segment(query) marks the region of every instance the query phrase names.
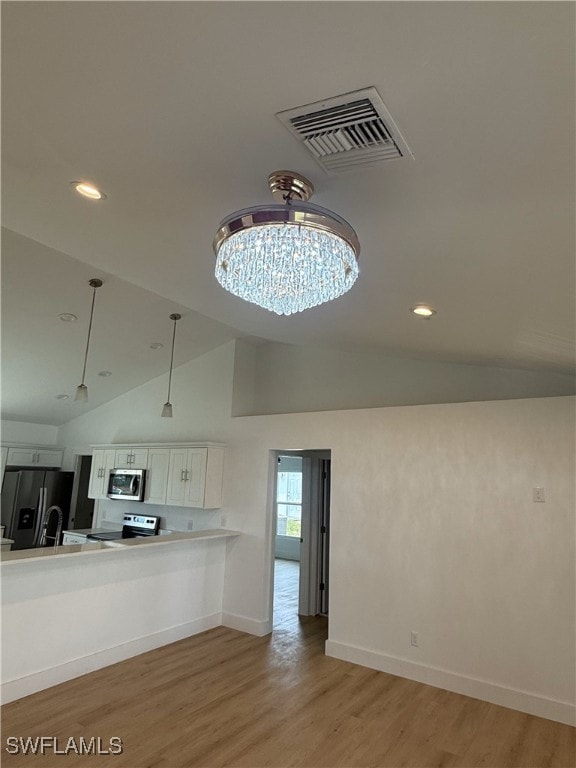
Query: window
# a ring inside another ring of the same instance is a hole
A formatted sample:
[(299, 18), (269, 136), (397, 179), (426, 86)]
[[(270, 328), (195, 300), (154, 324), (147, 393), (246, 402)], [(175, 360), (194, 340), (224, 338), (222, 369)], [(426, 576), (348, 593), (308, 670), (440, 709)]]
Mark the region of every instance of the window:
[(278, 461), (277, 484), (277, 535), (301, 538), (302, 483), (302, 457), (281, 456)]

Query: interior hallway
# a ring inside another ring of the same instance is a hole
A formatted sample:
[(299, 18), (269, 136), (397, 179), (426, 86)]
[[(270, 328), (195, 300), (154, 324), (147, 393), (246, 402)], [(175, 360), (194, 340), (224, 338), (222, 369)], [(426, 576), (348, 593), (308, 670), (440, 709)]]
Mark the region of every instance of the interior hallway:
[(276, 558), (275, 562), (274, 585), (274, 605), (273, 624), (274, 630), (295, 630), (298, 626), (299, 583), (300, 563), (296, 561), (286, 560)]
[[(242, 768), (401, 768), (435, 767), (472, 768), (574, 768), (576, 729), (324, 656), (327, 618), (297, 616), (297, 567), (277, 563), (275, 629), (271, 635), (260, 638), (222, 627), (194, 636), (6, 705), (3, 709), (3, 737), (52, 735), (64, 745), (69, 737), (121, 737), (124, 754), (89, 756), (90, 766), (128, 768), (213, 768), (227, 766)], [(3, 767), (36, 765), (45, 768), (86, 766), (86, 755), (9, 755), (3, 749)]]

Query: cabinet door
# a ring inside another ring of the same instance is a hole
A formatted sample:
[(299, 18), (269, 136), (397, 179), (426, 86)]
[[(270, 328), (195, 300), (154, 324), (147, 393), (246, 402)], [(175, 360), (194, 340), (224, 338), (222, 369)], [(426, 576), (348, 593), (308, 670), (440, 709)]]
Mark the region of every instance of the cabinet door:
[(104, 450), (97, 449), (93, 451), (92, 458), (90, 477), (89, 481), (88, 496), (90, 498), (96, 499), (101, 497), (103, 484), (103, 475), (106, 451)]
[(100, 498), (107, 498), (108, 484), (110, 471), (116, 467), (115, 462), (116, 455), (114, 450), (107, 449), (109, 450), (104, 450), (102, 473), (101, 483), (102, 481)]
[(148, 460), (149, 449), (145, 448), (135, 447), (130, 450), (131, 456), (131, 463), (129, 467), (139, 469), (146, 469)]
[(139, 447), (128, 447), (116, 450), (115, 468), (131, 469), (129, 468), (145, 469), (147, 465), (148, 449)]
[(89, 482), (88, 497), (93, 499), (106, 498), (109, 473), (111, 469), (115, 468), (116, 452), (113, 450), (97, 449), (93, 452), (90, 478)]
[(170, 457), (170, 449), (166, 448), (149, 448), (148, 453), (146, 482), (145, 495), (145, 503), (162, 504), (166, 503)]
[(123, 448), (121, 449), (117, 449), (115, 453), (115, 459), (114, 468), (124, 469), (128, 469), (133, 466), (131, 462), (132, 454), (132, 450), (129, 448)]
[(185, 506), (200, 508), (204, 508), (204, 497), (206, 473), (207, 453), (208, 448), (192, 448), (187, 450), (186, 480), (185, 483), (186, 487)]
[(37, 464), (36, 459), (37, 450), (33, 448), (8, 448), (7, 465), (24, 466), (34, 466)]
[(224, 468), (224, 449), (219, 447), (212, 447), (208, 449), (204, 495), (204, 508), (211, 509), (221, 508), (222, 504), (222, 492)]
[(166, 504), (176, 506), (186, 506), (186, 479), (188, 449), (170, 449), (168, 485)]
[(37, 449), (36, 462), (40, 467), (60, 467), (62, 464), (62, 451), (45, 449)]

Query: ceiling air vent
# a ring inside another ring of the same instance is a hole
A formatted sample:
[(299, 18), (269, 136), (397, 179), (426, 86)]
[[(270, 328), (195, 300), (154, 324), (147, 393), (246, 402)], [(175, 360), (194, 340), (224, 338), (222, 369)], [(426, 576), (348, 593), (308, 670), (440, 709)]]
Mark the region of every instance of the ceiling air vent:
[(275, 115), (306, 147), (320, 165), (330, 173), (340, 173), (362, 167), (373, 167), (385, 161), (409, 156), (414, 157), (376, 90), (372, 87), (279, 113)]

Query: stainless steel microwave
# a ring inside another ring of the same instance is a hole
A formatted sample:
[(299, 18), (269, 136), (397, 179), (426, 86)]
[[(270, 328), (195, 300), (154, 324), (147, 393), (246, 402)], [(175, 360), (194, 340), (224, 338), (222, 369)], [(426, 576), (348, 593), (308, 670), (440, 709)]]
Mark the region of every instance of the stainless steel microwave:
[(136, 501), (143, 501), (144, 497), (146, 470), (140, 469), (112, 469), (109, 476), (107, 496), (112, 499), (122, 499)]

